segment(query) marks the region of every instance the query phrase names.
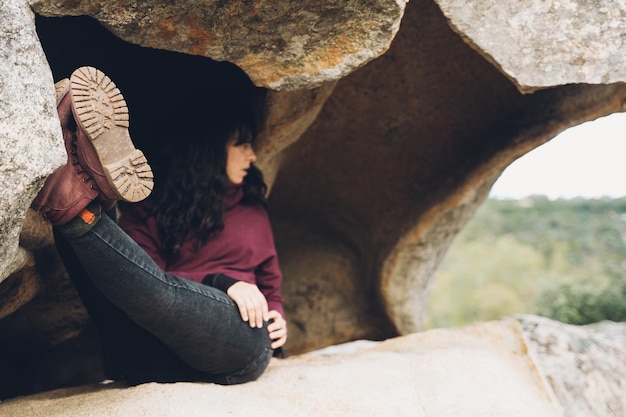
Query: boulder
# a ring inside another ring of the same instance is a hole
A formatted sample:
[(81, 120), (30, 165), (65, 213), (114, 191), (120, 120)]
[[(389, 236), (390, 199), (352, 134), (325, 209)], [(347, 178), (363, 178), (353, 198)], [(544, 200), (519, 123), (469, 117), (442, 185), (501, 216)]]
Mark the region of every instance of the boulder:
[(379, 0), (371, 2), (338, 2), (331, 0), (320, 0), (308, 2), (289, 2), (232, 0), (225, 2), (170, 1), (158, 0), (139, 2), (94, 0), (87, 2), (77, 2), (73, 0), (29, 0), (33, 10), (45, 16), (70, 16), (88, 15), (98, 20), (112, 32), (126, 41), (149, 47), (208, 57), (220, 61), (229, 61), (243, 69), (257, 85), (276, 90), (306, 89), (339, 79), (385, 52), (398, 30), (407, 0)]
[(626, 323), (602, 322), (586, 326), (565, 326), (561, 323), (536, 316), (525, 315), (518, 317), (528, 348), (528, 354), (539, 369), (543, 379), (549, 384), (555, 399), (562, 406), (565, 416), (626, 416), (626, 349)]
[(453, 28), (469, 43), (513, 81), (522, 91), (529, 92), (569, 83), (610, 84), (624, 81), (626, 77), (626, 46), (623, 41), (626, 31), (624, 20), (626, 5), (619, 3), (601, 3), (576, 0), (564, 0), (556, 2), (538, 2), (531, 0), (522, 0), (514, 2), (503, 2), (496, 0), (487, 0), (468, 2), (460, 0), (436, 0)]
[(28, 255), (24, 250), (18, 250), (18, 238), (29, 206), (36, 193), (50, 173), (66, 160), (61, 131), (56, 112), (54, 90), (52, 77), (35, 30), (34, 15), (24, 0), (7, 0), (0, 3), (0, 24), (4, 40), (0, 49), (0, 151), (0, 281), (26, 264)]

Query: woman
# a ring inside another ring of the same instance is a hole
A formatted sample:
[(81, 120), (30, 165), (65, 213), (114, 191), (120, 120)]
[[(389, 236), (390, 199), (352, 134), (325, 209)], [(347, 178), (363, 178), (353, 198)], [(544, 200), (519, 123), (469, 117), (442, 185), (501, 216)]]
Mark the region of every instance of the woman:
[(156, 185), (153, 196), (140, 204), (121, 207), (120, 227), (115, 222), (114, 209), (116, 201), (136, 202), (145, 198), (152, 188), (152, 172), (141, 152), (134, 147), (128, 134), (128, 115), (124, 99), (109, 78), (93, 67), (81, 67), (72, 74), (68, 93), (61, 89), (58, 110), (68, 154), (68, 163), (51, 175), (33, 203), (54, 225), (59, 250), (85, 304), (101, 334), (114, 369), (109, 375), (126, 378), (132, 383), (153, 381), (202, 380), (228, 384), (250, 381), (261, 375), (275, 350), (285, 345), (287, 333), (280, 292), (281, 277), (265, 206), (265, 187), (260, 172), (252, 165), (256, 158), (251, 145), (257, 131), (253, 112), (238, 112), (236, 107), (222, 105), (216, 111), (210, 135), (188, 127), (192, 123), (176, 123), (174, 133), (162, 129), (159, 133), (171, 146), (163, 146), (155, 167)]

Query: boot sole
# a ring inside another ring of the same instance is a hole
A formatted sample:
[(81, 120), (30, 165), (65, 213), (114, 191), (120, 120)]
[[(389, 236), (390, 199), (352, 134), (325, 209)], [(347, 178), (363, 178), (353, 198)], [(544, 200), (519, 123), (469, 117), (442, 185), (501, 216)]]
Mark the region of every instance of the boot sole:
[(69, 79), (65, 78), (55, 83), (56, 105), (58, 107), (62, 100), (68, 92), (69, 91), (70, 83)]
[(129, 117), (127, 105), (123, 96), (111, 79), (98, 69), (91, 67), (80, 67), (73, 72), (70, 78), (70, 93), (72, 97), (72, 104), (76, 121), (90, 140), (102, 165), (104, 173), (114, 193), (122, 200), (130, 202), (138, 202), (148, 197), (153, 188), (153, 173), (142, 151), (135, 148), (129, 134)]

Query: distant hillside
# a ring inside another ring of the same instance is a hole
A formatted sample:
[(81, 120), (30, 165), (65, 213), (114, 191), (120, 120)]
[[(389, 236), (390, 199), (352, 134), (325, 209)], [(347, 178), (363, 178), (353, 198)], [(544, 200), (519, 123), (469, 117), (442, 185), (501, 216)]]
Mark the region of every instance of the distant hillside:
[(603, 320), (626, 321), (626, 198), (589, 200), (577, 199), (552, 201), (541, 195), (522, 200), (487, 200), (455, 240), (437, 274), (429, 306), (427, 327), (445, 327), (498, 318), (502, 316), (520, 313), (535, 313), (573, 324), (584, 324)]

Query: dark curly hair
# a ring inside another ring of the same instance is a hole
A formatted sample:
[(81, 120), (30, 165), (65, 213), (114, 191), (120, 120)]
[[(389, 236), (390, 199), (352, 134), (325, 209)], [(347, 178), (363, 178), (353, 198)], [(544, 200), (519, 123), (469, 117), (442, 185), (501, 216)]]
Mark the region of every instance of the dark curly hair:
[[(227, 141), (235, 136), (238, 144), (249, 142), (253, 144), (260, 129), (263, 117), (265, 90), (246, 85), (224, 91), (216, 89), (195, 90), (190, 92), (193, 96), (183, 94), (166, 106), (161, 113), (155, 117), (152, 137), (157, 143), (155, 154), (150, 156), (155, 176), (155, 188), (150, 198), (153, 215), (156, 219), (162, 243), (162, 255), (167, 259), (171, 259), (179, 253), (182, 244), (189, 239), (194, 239), (196, 249), (202, 246), (218, 231), (225, 227), (222, 220), (226, 193), (231, 185), (225, 170), (227, 157), (226, 150)], [(260, 170), (253, 165), (244, 180), (242, 204), (267, 206), (265, 196), (267, 188)]]

